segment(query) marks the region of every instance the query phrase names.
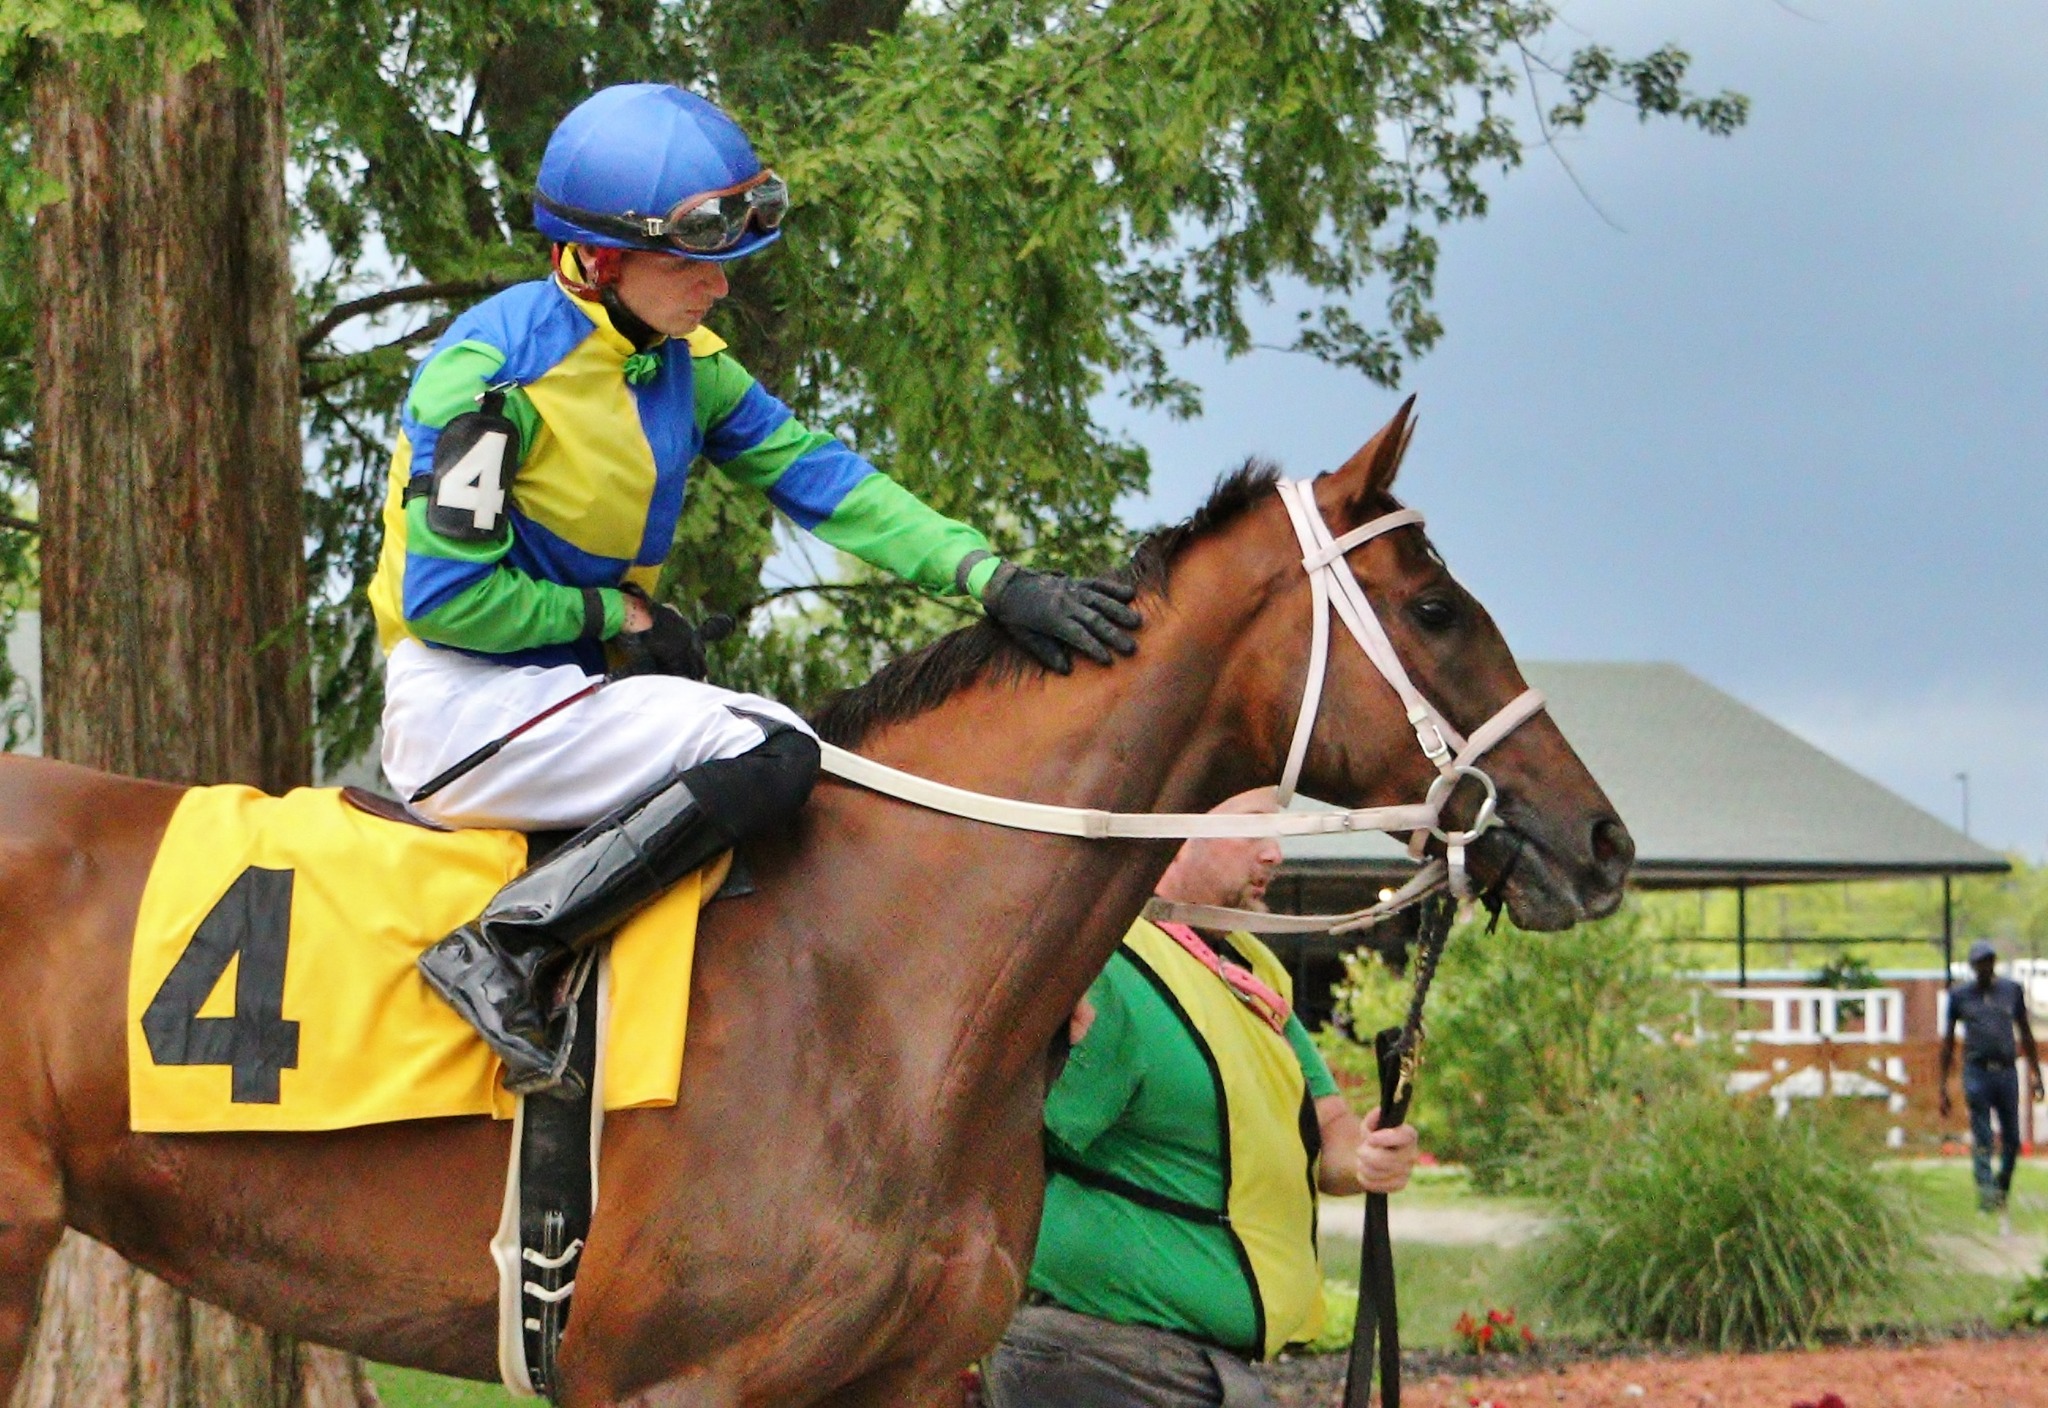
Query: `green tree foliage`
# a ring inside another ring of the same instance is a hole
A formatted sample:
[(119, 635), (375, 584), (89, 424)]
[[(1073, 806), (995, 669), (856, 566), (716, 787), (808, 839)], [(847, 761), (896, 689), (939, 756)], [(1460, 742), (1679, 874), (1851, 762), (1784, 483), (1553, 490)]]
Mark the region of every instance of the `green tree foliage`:
[[(1692, 990), (1662, 964), (1659, 948), (1646, 936), (1639, 911), (1629, 911), (1558, 934), (1525, 932), (1505, 922), (1492, 934), (1483, 923), (1466, 923), (1453, 932), (1431, 993), (1424, 1063), (1412, 1114), (1426, 1148), (1444, 1158), (1465, 1163), (1482, 1189), (1527, 1185), (1536, 1173), (1528, 1158), (1548, 1127), (1611, 1097), (1664, 1095), (1710, 1084), (1715, 1067), (1692, 1042), (1696, 1018)], [(1367, 951), (1351, 956), (1340, 1001), (1345, 1027), (1366, 1041), (1379, 1029), (1401, 1022), (1410, 986)], [(1335, 1063), (1363, 1074), (1371, 1067), (1371, 1052), (1335, 1032), (1321, 1038)]]
[(1913, 1224), (1896, 1188), (1873, 1174), (1869, 1151), (1846, 1124), (1821, 1107), (1776, 1120), (1768, 1104), (1700, 1091), (1644, 1105), (1609, 1100), (1559, 1124), (1545, 1142), (1549, 1187), (1558, 1198), (1559, 1230), (1535, 1253), (1535, 1269), (1549, 1301), (1630, 1341), (1687, 1344), (1728, 1350), (1806, 1345), (1859, 1301), (1893, 1289), (1918, 1255)]
[[(1671, 46), (1631, 59), (1596, 46), (1559, 50), (1551, 6), (1526, 0), (1260, 0), (975, 0), (918, 8), (899, 0), (832, 0), (801, 10), (767, 0), (505, 0), (488, 7), (388, 0), (289, 0), (293, 195), (299, 242), (318, 693), (329, 756), (359, 749), (378, 710), (378, 674), (361, 595), (373, 563), (393, 414), (413, 361), (461, 305), (546, 268), (526, 204), (547, 132), (569, 105), (601, 83), (658, 76), (699, 87), (736, 110), (799, 201), (780, 249), (734, 268), (735, 294), (712, 321), (749, 366), (811, 422), (835, 430), (940, 508), (984, 525), (1002, 551), (1053, 566), (1095, 565), (1124, 545), (1113, 505), (1147, 479), (1145, 455), (1095, 417), (1102, 393), (1188, 415), (1199, 400), (1169, 363), (1175, 347), (1199, 339), (1241, 354), (1255, 345), (1248, 309), (1282, 294), (1306, 306), (1285, 345), (1388, 385), (1443, 332), (1431, 308), (1441, 225), (1485, 214), (1487, 178), (1518, 165), (1529, 133), (1580, 124), (1600, 99), (1725, 134), (1744, 121), (1745, 100), (1686, 89), (1687, 56)], [(720, 662), (726, 679), (808, 701), (960, 618), (949, 609), (816, 550), (793, 580), (762, 580), (781, 531), (763, 502), (698, 475), (664, 588), (672, 600), (751, 616)], [(30, 63), (34, 6), (0, 0), (0, 52)], [(68, 13), (132, 13), (94, 0), (45, 0)], [(22, 443), (26, 410), (7, 404), (9, 434)]]

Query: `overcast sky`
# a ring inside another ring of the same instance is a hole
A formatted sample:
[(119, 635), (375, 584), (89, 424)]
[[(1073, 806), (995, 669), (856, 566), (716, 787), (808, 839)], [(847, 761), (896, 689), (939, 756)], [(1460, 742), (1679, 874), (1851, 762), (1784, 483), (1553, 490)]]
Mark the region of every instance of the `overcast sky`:
[[(1969, 773), (1973, 835), (2037, 857), (2048, 851), (2048, 652), (2042, 641), (2048, 404), (2048, 5), (2020, 0), (1717, 0), (1564, 2), (1572, 29), (1630, 51), (1675, 39), (1695, 56), (1695, 84), (1746, 91), (1755, 103), (1749, 126), (1729, 140), (1608, 111), (1567, 152), (1610, 226), (1544, 151), (1495, 184), (1490, 217), (1446, 233), (1438, 303), (1448, 335), (1406, 375), (1422, 421), (1401, 485), (1462, 579), (1487, 603), (1524, 659), (1675, 660), (1953, 824), (1962, 818), (1958, 773)], [(1154, 454), (1154, 490), (1129, 513), (1140, 523), (1183, 516), (1222, 469), (1257, 451), (1302, 474), (1334, 467), (1392, 412), (1398, 396), (1304, 358), (1265, 352), (1232, 363), (1196, 350), (1179, 367), (1207, 389), (1206, 415), (1191, 424), (1113, 412)]]

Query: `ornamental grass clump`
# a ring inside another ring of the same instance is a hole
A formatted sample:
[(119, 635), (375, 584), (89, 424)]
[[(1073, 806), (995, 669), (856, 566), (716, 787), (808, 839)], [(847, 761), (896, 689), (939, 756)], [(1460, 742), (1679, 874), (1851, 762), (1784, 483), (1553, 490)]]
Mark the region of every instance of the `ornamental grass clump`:
[(1856, 1302), (1895, 1285), (1918, 1251), (1905, 1204), (1872, 1170), (1865, 1142), (1825, 1110), (1799, 1109), (1779, 1120), (1769, 1104), (1695, 1092), (1653, 1108), (1614, 1107), (1564, 1123), (1549, 1146), (1545, 1179), (1561, 1204), (1558, 1230), (1536, 1251), (1536, 1273), (1553, 1303), (1626, 1340), (1741, 1349), (1804, 1345)]

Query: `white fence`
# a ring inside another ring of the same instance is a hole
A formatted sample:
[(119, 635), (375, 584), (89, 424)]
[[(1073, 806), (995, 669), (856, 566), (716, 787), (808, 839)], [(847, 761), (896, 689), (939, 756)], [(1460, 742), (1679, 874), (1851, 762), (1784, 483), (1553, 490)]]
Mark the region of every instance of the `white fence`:
[[(1888, 988), (1834, 990), (1800, 987), (1725, 989), (1718, 995), (1736, 1001), (1769, 1006), (1770, 1026), (1739, 1032), (1737, 1041), (1779, 1045), (1813, 1045), (1825, 1040), (1840, 1043), (1900, 1044), (1905, 1040), (1905, 994)], [(1844, 1008), (1859, 1009), (1852, 1015), (1845, 1014)]]
[[(1818, 989), (1805, 986), (1720, 990), (1723, 998), (1769, 1008), (1770, 1025), (1738, 1032), (1735, 1039), (1741, 1045), (1782, 1048), (1815, 1048), (1825, 1043), (1865, 1050), (1819, 1061), (1788, 1051), (1786, 1056), (1757, 1059), (1762, 1053), (1750, 1052), (1755, 1066), (1729, 1074), (1730, 1092), (1766, 1091), (1781, 1118), (1794, 1100), (1838, 1097), (1884, 1099), (1891, 1115), (1902, 1115), (1906, 1109), (1907, 1065), (1903, 1057), (1870, 1048), (1902, 1047), (1906, 1039), (1905, 994), (1893, 989)], [(1895, 1147), (1904, 1145), (1904, 1128), (1895, 1126), (1888, 1141)]]

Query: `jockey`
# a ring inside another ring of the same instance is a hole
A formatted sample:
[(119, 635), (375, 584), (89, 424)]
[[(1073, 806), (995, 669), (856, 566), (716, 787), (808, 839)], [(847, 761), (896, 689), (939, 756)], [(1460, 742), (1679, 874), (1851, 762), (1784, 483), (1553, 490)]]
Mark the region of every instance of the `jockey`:
[(566, 955), (602, 936), (681, 877), (800, 809), (818, 773), (819, 746), (803, 720), (778, 702), (704, 683), (700, 641), (679, 613), (648, 598), (671, 546), (691, 465), (700, 455), (827, 543), (932, 592), (967, 595), (1043, 665), (1065, 673), (1074, 649), (1104, 664), (1135, 649), (1128, 588), (1021, 568), (995, 558), (982, 534), (931, 509), (834, 438), (805, 428), (745, 371), (701, 321), (728, 289), (723, 267), (778, 240), (789, 192), (732, 120), (710, 102), (669, 84), (605, 88), (570, 112), (551, 137), (539, 171), (535, 223), (553, 242), (554, 277), (512, 287), (456, 318), (418, 370), (406, 398), (383, 517), (384, 545), (369, 595), (387, 658), (382, 760), (387, 777), (404, 797), (488, 741), (611, 675), (605, 688), (511, 740), (495, 757), (416, 806), (441, 825), (581, 830), (566, 846), (506, 885), (478, 917), (421, 955), (422, 975), (504, 1059), (506, 1087), (527, 1094), (562, 1084), (567, 1050), (543, 993)]

